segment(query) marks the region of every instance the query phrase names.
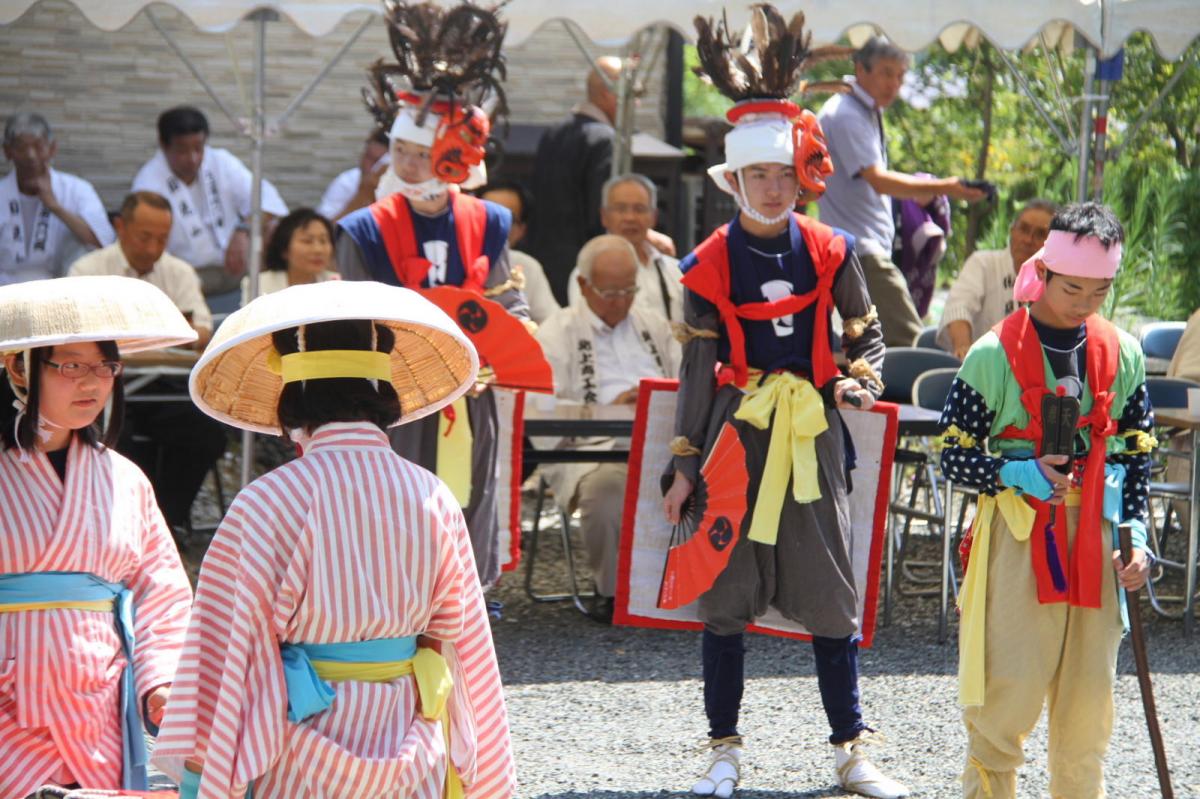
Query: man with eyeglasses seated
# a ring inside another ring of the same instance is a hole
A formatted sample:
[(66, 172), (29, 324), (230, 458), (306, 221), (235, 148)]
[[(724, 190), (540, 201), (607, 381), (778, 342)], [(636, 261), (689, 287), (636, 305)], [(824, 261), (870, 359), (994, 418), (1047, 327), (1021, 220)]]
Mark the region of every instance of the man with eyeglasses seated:
[[(591, 239), (580, 251), (575, 279), (583, 298), (551, 316), (538, 330), (537, 336), (554, 371), (556, 398), (588, 405), (635, 404), (640, 380), (644, 377), (676, 378), (680, 351), (664, 315), (638, 307), (634, 299), (641, 293), (638, 283), (638, 253), (624, 237), (608, 234)], [(623, 463), (563, 464), (542, 467), (542, 473), (560, 505), (569, 512), (579, 510), (581, 528), (598, 595), (602, 600), (596, 614), (602, 620), (610, 622), (615, 591), (617, 557), (627, 466)], [(592, 449), (611, 449), (617, 444), (613, 439), (570, 439), (561, 446)]]
[[(637, 283), (639, 288), (635, 302), (637, 307), (654, 311), (665, 316), (668, 321), (681, 321), (683, 317), (683, 291), (678, 259), (662, 252), (649, 240), (658, 219), (657, 189), (652, 180), (641, 174), (628, 173), (608, 178), (602, 189), (600, 216), (607, 233), (620, 236), (632, 244), (638, 257)], [(578, 266), (568, 282), (568, 296), (570, 304), (578, 303), (581, 294), (576, 281)]]
[(936, 341), (941, 348), (963, 359), (971, 345), (1017, 308), (1012, 291), (1020, 267), (1045, 244), (1051, 221), (1058, 207), (1048, 200), (1032, 199), (1024, 205), (1011, 226), (1008, 248), (998, 250), (977, 250), (967, 258), (952, 286), (940, 320)]

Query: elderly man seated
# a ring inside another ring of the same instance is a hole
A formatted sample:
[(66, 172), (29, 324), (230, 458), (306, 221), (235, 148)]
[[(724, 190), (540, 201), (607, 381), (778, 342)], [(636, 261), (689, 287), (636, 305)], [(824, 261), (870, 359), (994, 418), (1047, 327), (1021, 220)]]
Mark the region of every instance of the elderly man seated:
[[(553, 369), (557, 398), (589, 405), (630, 404), (636, 402), (639, 380), (644, 377), (676, 377), (680, 353), (665, 317), (636, 306), (638, 255), (626, 238), (605, 234), (588, 242), (579, 253), (577, 283), (584, 299), (552, 315), (539, 329), (537, 336)], [(598, 595), (604, 599), (598, 613), (604, 620), (611, 620), (627, 465), (623, 464), (571, 464), (543, 467), (543, 474), (560, 504), (569, 511), (578, 510), (584, 540)], [(567, 446), (607, 449), (616, 445), (611, 439), (568, 442)]]
[(1057, 205), (1042, 199), (1033, 199), (1026, 203), (1014, 220), (1010, 229), (1009, 244), (1007, 250), (982, 250), (974, 252), (965, 262), (950, 291), (937, 332), (937, 342), (940, 347), (962, 359), (972, 344), (1015, 309), (1013, 286), (1022, 264), (1042, 247), (1048, 235), (1050, 222), (1057, 210)]
[(4, 128), (3, 151), (13, 168), (0, 182), (0, 285), (62, 276), (70, 264), (89, 249), (112, 244), (114, 234), (103, 205), (93, 186), (82, 178), (53, 169), (51, 164), (57, 151), (57, 143), (48, 122), (36, 113), (21, 113), (10, 118)]
[[(176, 395), (181, 401), (132, 403), (126, 405), (126, 423), (117, 449), (135, 461), (150, 478), (162, 513), (179, 541), (191, 528), (191, 507), (207, 474), (226, 449), (225, 426), (201, 412), (188, 398), (187, 376), (159, 377), (143, 389), (146, 393)], [(200, 336), (194, 347), (201, 350), (212, 334), (213, 318), (200, 290), (200, 280), (191, 265), (165, 252), (172, 225), (172, 207), (165, 197), (145, 190), (126, 196), (116, 221), (117, 243), (83, 257), (72, 266), (70, 275), (118, 275), (145, 280), (163, 291), (187, 318)]]
[[(678, 260), (659, 251), (649, 239), (658, 220), (657, 189), (653, 181), (643, 175), (628, 173), (610, 178), (603, 186), (601, 198), (601, 221), (607, 233), (620, 236), (632, 244), (638, 256), (637, 282), (639, 289), (636, 303), (639, 308), (657, 311), (671, 321), (682, 321), (683, 292)], [(575, 304), (581, 296), (575, 278), (578, 274), (578, 268), (572, 275), (568, 290), (570, 304)]]

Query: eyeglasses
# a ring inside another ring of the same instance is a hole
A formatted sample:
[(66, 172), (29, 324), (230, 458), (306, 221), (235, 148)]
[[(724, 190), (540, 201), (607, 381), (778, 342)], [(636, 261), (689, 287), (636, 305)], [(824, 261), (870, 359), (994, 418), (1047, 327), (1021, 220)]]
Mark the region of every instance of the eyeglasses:
[(611, 205), (606, 206), (606, 210), (618, 214), (624, 214), (629, 213), (637, 215), (642, 215), (649, 214), (652, 210), (649, 205), (641, 204), (616, 203)]
[(111, 379), (123, 373), (124, 363), (117, 361), (104, 361), (94, 364), (90, 364), (79, 362), (73, 362), (55, 363), (46, 359), (45, 365), (57, 369), (60, 374), (67, 379), (78, 380), (82, 379), (91, 373), (102, 379)]
[(622, 289), (599, 289), (589, 282), (588, 284), (591, 288), (601, 299), (606, 301), (619, 300), (623, 300), (633, 298), (640, 290), (640, 286), (636, 285)]
[(1014, 225), (1014, 229), (1024, 235), (1032, 237), (1036, 240), (1043, 241), (1048, 237), (1049, 227), (1041, 227), (1032, 225), (1022, 220), (1018, 220)]

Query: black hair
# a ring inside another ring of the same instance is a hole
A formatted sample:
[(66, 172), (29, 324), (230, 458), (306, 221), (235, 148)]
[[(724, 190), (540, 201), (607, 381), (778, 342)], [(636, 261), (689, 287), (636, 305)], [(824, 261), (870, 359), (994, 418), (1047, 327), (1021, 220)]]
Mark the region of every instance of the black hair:
[(390, 149), (391, 141), (387, 131), (379, 127), (374, 127), (366, 139), (366, 141), (376, 143)]
[(893, 43), (886, 36), (878, 35), (873, 36), (860, 48), (853, 54), (852, 61), (856, 64), (861, 64), (867, 72), (871, 72), (877, 60), (896, 60), (908, 65), (910, 58), (907, 52)]
[(1096, 238), (1106, 250), (1116, 243), (1123, 243), (1125, 236), (1124, 229), (1115, 213), (1108, 207), (1096, 202), (1085, 202), (1066, 205), (1055, 214), (1050, 224), (1050, 231), (1061, 231), (1074, 234), (1076, 243), (1086, 237)]
[[(36, 446), (39, 415), (40, 389), (42, 368), (54, 347), (33, 348), (29, 354), (29, 373), (27, 377), (27, 400), (25, 412), (18, 423), (14, 424), (18, 412), (13, 404), (17, 397), (7, 378), (0, 381), (0, 437), (6, 450), (16, 447), (33, 450)], [(101, 433), (100, 426), (101, 414), (93, 424), (73, 432), (85, 443), (95, 448), (115, 447), (120, 436), (125, 404), (122, 377), (117, 375), (114, 380), (111, 396), (111, 413), (107, 427)], [(96, 342), (105, 360), (120, 361), (119, 351), (115, 341)], [(18, 355), (16, 365), (18, 369), (25, 367), (24, 360)]]
[(286, 271), (287, 267), (286, 252), (296, 231), (301, 230), (313, 221), (320, 221), (326, 229), (331, 243), (334, 239), (334, 228), (329, 219), (310, 208), (297, 208), (278, 222), (266, 246), (263, 258), (264, 268), (268, 270)]
[(126, 224), (132, 222), (137, 209), (141, 204), (160, 210), (164, 210), (172, 214), (172, 209), (168, 200), (160, 194), (150, 191), (137, 191), (126, 195), (120, 207), (118, 215)]
[[(277, 408), (281, 427), (286, 431), (299, 428), (309, 432), (326, 423), (364, 421), (374, 424), (384, 431), (401, 417), (401, 407), (398, 395), (389, 381), (378, 380), (378, 390), (365, 378), (328, 378), (285, 384), (281, 393)], [(391, 353), (396, 338), (390, 328), (367, 320), (338, 320), (304, 325), (305, 351), (334, 350), (371, 350), (371, 324), (375, 327), (377, 351)], [(281, 356), (299, 352), (296, 327), (272, 333), (273, 345)]]
[(160, 143), (164, 146), (170, 146), (173, 137), (202, 133), (207, 137), (209, 133), (208, 121), (204, 114), (198, 109), (192, 106), (183, 105), (166, 110), (159, 115), (157, 122), (158, 135)]
[(521, 207), (519, 216), (514, 216), (514, 222), (529, 224), (533, 216), (534, 202), (532, 194), (526, 185), (519, 181), (513, 180), (500, 179), (489, 183), (477, 192), (480, 197), (492, 191), (510, 191), (517, 195)]

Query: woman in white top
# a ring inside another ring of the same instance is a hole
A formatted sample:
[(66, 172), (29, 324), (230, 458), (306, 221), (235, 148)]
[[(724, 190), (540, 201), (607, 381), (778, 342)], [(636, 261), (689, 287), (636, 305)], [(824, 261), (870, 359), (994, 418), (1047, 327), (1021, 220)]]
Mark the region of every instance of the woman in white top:
[[(333, 229), (330, 220), (309, 208), (300, 208), (288, 214), (276, 226), (266, 246), (263, 258), (263, 268), (259, 276), (259, 295), (269, 294), (294, 285), (312, 283), (339, 278), (334, 268)], [(251, 299), (249, 292), (249, 278), (244, 278), (242, 284), (243, 306)]]

